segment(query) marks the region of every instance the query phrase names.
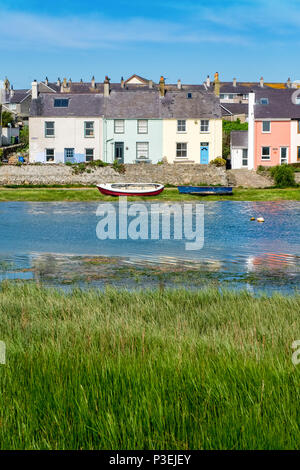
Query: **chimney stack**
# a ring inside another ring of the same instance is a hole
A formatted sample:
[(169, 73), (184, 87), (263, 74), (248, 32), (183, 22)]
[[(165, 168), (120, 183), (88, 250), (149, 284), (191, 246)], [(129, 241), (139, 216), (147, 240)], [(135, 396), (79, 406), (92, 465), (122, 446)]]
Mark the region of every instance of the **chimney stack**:
[(57, 86), (61, 87), (59, 86), (61, 86), (61, 81), (59, 77), (57, 80)]
[(262, 76), (260, 79), (260, 87), (262, 87), (263, 89), (264, 85), (264, 80)]
[(38, 97), (38, 84), (36, 80), (35, 79), (32, 83), (32, 99), (37, 99)]
[(209, 88), (211, 84), (210, 76), (208, 75), (206, 79), (206, 86)]
[(48, 77), (46, 77), (45, 80), (45, 84), (48, 85), (49, 81), (48, 82)]
[(9, 90), (10, 88), (10, 83), (7, 77), (6, 78), (4, 82), (4, 86), (5, 90)]
[(13, 85), (11, 85), (10, 92), (10, 97), (13, 97), (14, 96), (14, 92)]
[(94, 90), (96, 87), (95, 77), (93, 76), (91, 80), (91, 86)]
[(237, 85), (237, 79), (235, 78), (233, 78), (233, 86), (236, 87)]
[(151, 80), (149, 80), (148, 85), (149, 85), (149, 89), (152, 89), (153, 87), (153, 81)]
[(123, 76), (121, 78), (121, 88), (123, 89), (125, 86), (125, 82)]
[(106, 76), (104, 82), (104, 97), (109, 97), (110, 93), (110, 80), (108, 76)]
[(220, 95), (220, 87), (219, 74), (220, 73), (216, 72), (214, 78), (214, 92), (215, 96), (219, 97)]
[(177, 82), (177, 87), (180, 91), (182, 88), (182, 84), (180, 78)]
[(165, 80), (163, 76), (161, 76), (159, 83), (159, 90), (160, 96), (161, 98), (165, 96)]
[(290, 77), (289, 77), (286, 84), (287, 86), (287, 88), (291, 88), (291, 81)]
[(72, 81), (70, 77), (69, 81), (68, 86), (71, 87)]

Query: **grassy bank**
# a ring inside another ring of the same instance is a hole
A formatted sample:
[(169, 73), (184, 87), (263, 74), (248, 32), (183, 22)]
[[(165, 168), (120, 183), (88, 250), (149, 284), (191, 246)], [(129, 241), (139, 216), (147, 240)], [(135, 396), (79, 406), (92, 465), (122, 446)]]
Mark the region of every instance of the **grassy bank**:
[(217, 290), (197, 291), (119, 292), (115, 290), (82, 292), (78, 290), (68, 295), (29, 284), (21, 285), (3, 283), (0, 294), (0, 337), (7, 345), (7, 364), (0, 366), (1, 407), (0, 412), (0, 448), (5, 449), (275, 449), (299, 448), (300, 436), (299, 422), (300, 410), (299, 388), (300, 368), (291, 364), (292, 342), (300, 337), (299, 317), (300, 297), (254, 298), (248, 293), (225, 292), (222, 296)]
[[(40, 187), (38, 188), (0, 188), (0, 201), (79, 201), (116, 201), (116, 198), (101, 195), (96, 188), (70, 188)], [(147, 198), (135, 197), (129, 198), (130, 200), (167, 201), (211, 201), (224, 200), (247, 201), (265, 201), (288, 200), (295, 200), (300, 201), (300, 188), (294, 188), (280, 189), (276, 188), (264, 189), (243, 189), (239, 188), (235, 189), (232, 196), (209, 196), (201, 197), (190, 195), (179, 194), (177, 188), (166, 188), (160, 196), (153, 198)]]

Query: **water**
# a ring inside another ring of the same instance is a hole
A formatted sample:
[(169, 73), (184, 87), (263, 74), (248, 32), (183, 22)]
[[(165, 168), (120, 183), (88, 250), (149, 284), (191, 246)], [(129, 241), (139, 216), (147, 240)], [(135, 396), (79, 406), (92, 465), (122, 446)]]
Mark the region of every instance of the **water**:
[[(97, 203), (60, 202), (56, 203), (9, 202), (0, 204), (0, 279), (17, 279), (24, 280), (37, 279), (47, 285), (72, 286), (77, 285), (102, 287), (108, 284), (126, 288), (162, 286), (183, 286), (191, 288), (199, 288), (208, 284), (233, 288), (246, 288), (255, 292), (261, 291), (291, 293), (298, 289), (300, 278), (300, 203), (287, 201), (273, 202), (243, 202), (227, 201), (209, 202), (204, 203), (205, 229), (204, 247), (200, 250), (185, 251), (185, 240), (99, 240), (96, 235), (96, 227), (99, 219), (96, 215)], [(250, 221), (251, 217), (264, 217), (265, 224)]]

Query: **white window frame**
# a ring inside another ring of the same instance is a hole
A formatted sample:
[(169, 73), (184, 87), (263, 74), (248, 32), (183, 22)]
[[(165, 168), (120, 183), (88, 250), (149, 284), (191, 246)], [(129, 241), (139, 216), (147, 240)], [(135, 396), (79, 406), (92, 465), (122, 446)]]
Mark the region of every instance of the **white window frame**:
[[(96, 149), (92, 148), (85, 148), (85, 160), (86, 162), (93, 161), (94, 161), (94, 152), (95, 154), (94, 150)], [(93, 151), (92, 160), (87, 160), (87, 151), (90, 151), (91, 150)]]
[(178, 120), (177, 121), (177, 133), (184, 133), (188, 132), (186, 130), (186, 120), (180, 119)]
[[(269, 146), (262, 146), (261, 149), (261, 160), (264, 161), (270, 161), (271, 159), (271, 147)], [(269, 148), (269, 154), (268, 156), (264, 155), (263, 154), (263, 149), (265, 148)]]
[[(55, 136), (55, 122), (53, 121), (45, 121), (44, 124), (44, 128), (45, 138), (54, 138)], [(46, 132), (50, 129), (47, 129), (47, 124), (53, 124), (53, 134), (49, 134)]]
[[(247, 148), (243, 148), (242, 151), (242, 167), (248, 167), (248, 150)], [(245, 158), (244, 153), (245, 152), (247, 152), (247, 156)], [(247, 161), (246, 165), (245, 163), (244, 165), (244, 161)]]
[[(271, 133), (271, 121), (262, 121), (262, 133)], [(269, 130), (267, 131), (265, 131), (263, 127), (264, 127), (264, 123), (269, 123)]]
[[(136, 142), (136, 160), (139, 161), (149, 160), (149, 142)], [(139, 146), (144, 146), (145, 148), (141, 150), (140, 151)], [(141, 156), (145, 157), (146, 158), (141, 158)]]
[[(210, 120), (207, 119), (203, 120), (204, 119), (200, 120), (200, 133), (209, 133), (210, 131)], [(207, 130), (202, 130), (202, 127), (206, 127), (203, 123), (207, 123), (207, 128)]]
[[(114, 122), (114, 133), (117, 134), (124, 134), (125, 132), (125, 120), (123, 119), (115, 119)], [(122, 130), (119, 130), (120, 129)]]
[[(84, 137), (87, 138), (94, 138), (95, 136), (95, 125), (94, 121), (84, 121)], [(92, 126), (90, 127), (86, 126), (89, 125), (92, 124)], [(91, 131), (93, 133), (88, 133)]]
[(148, 134), (148, 120), (144, 119), (140, 119), (138, 120), (137, 121), (137, 133), (140, 134)]
[[(187, 159), (188, 157), (188, 146), (186, 142), (176, 142), (176, 158), (182, 158)], [(183, 146), (181, 145), (185, 145), (185, 150), (181, 148), (180, 151), (178, 148), (178, 146)], [(186, 154), (185, 156), (179, 155), (178, 156), (179, 151), (180, 152), (180, 153), (185, 152)]]
[[(45, 148), (45, 162), (48, 163), (54, 163), (55, 161), (55, 149), (53, 148)], [(53, 151), (53, 160), (47, 160), (48, 156), (47, 158), (47, 151), (50, 151), (48, 150)]]

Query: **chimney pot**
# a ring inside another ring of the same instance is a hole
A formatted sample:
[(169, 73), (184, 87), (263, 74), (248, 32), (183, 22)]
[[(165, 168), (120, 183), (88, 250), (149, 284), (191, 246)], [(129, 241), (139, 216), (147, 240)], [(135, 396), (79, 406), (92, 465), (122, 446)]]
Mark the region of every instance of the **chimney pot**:
[(149, 89), (152, 89), (153, 87), (153, 81), (151, 80), (149, 80)]
[(264, 87), (264, 80), (262, 76), (260, 79), (260, 87)]
[(235, 78), (233, 78), (233, 86), (236, 87), (237, 85), (237, 79)]
[(109, 97), (110, 93), (110, 80), (108, 76), (105, 76), (104, 85), (104, 97)]
[(182, 84), (180, 78), (177, 82), (177, 87), (179, 90), (182, 89)]
[(206, 79), (206, 85), (209, 89), (211, 83), (210, 76), (208, 75)]
[(220, 95), (220, 87), (219, 74), (220, 73), (216, 72), (214, 78), (214, 92), (215, 96), (219, 97)]
[(57, 86), (61, 86), (61, 81), (59, 77), (57, 80)]
[(165, 96), (165, 80), (163, 76), (161, 76), (159, 84), (159, 88), (160, 96), (161, 98)]
[(290, 76), (287, 81), (287, 87), (290, 88), (291, 88), (291, 81)]
[(45, 84), (48, 85), (49, 81), (48, 82), (48, 77), (46, 76), (45, 80)]
[(95, 77), (93, 76), (91, 80), (91, 85), (94, 90), (96, 87)]
[(124, 88), (125, 86), (125, 82), (123, 76), (121, 78), (121, 88)]

